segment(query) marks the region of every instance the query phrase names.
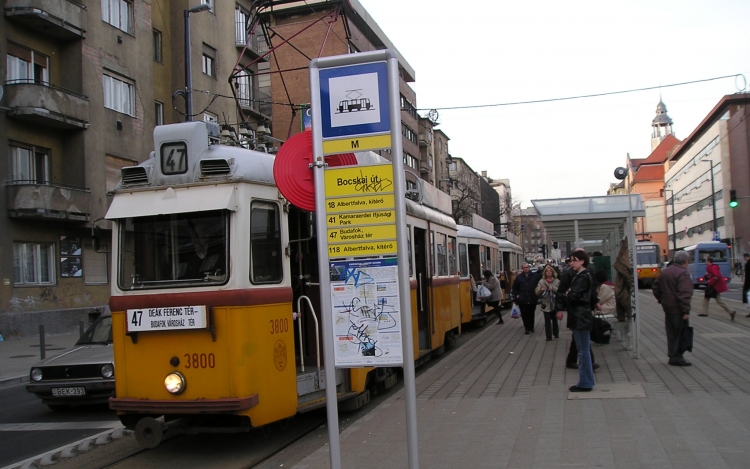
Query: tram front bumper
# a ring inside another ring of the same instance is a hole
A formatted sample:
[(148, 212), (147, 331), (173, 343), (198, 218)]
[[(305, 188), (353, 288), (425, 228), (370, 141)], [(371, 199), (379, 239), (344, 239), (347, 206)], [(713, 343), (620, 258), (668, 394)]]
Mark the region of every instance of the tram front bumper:
[(249, 409), (259, 404), (259, 398), (257, 394), (244, 398), (197, 399), (191, 400), (160, 400), (125, 398), (109, 398), (109, 405), (110, 409), (119, 411), (162, 414), (193, 414), (227, 412), (234, 412)]

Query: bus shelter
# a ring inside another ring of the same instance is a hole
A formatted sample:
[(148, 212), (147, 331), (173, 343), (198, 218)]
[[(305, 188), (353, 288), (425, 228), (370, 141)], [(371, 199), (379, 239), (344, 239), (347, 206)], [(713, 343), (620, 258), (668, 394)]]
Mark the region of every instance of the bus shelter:
[(622, 244), (627, 241), (629, 265), (632, 270), (631, 306), (632, 312), (625, 322), (618, 322), (614, 328), (621, 343), (635, 358), (639, 358), (639, 321), (637, 269), (635, 258), (635, 218), (645, 216), (645, 210), (640, 194), (616, 195), (554, 199), (531, 200), (547, 232), (552, 240), (560, 243), (569, 242), (576, 248), (582, 248), (588, 253), (598, 251), (614, 260), (618, 256)]

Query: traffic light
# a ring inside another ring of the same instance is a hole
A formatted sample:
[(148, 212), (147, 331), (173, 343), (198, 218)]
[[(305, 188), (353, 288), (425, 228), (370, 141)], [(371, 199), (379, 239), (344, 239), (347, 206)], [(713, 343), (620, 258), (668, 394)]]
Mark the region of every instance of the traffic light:
[(736, 208), (738, 205), (736, 190), (730, 190), (730, 198), (729, 207), (734, 208)]
[(559, 247), (559, 245), (557, 241), (553, 241), (552, 245), (553, 249), (558, 249)]
[(542, 253), (543, 257), (547, 258), (546, 257), (547, 246), (545, 245), (540, 245), (539, 248), (539, 252)]

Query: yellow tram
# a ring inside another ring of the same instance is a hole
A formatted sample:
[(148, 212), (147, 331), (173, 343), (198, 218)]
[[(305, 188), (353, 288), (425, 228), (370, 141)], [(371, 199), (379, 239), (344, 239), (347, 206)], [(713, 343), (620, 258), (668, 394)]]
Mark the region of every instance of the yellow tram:
[[(148, 160), (137, 166), (124, 168), (107, 217), (113, 223), (111, 307), (116, 371), (116, 394), (109, 402), (127, 428), (136, 430), (137, 441), (148, 448), (158, 445), (166, 431), (240, 431), (278, 421), (325, 404), (325, 383), (322, 362), (315, 214), (294, 207), (281, 196), (273, 177), (274, 155), (218, 144), (218, 127), (204, 121), (158, 126), (154, 132), (154, 150)], [(443, 350), (461, 331), (460, 294), (457, 260), (457, 227), (450, 215), (450, 199), (426, 185), (417, 201), (407, 200), (407, 214), (414, 354), (418, 363)], [(393, 386), (397, 370), (382, 368), (335, 369), (338, 395), (343, 409), (356, 407), (368, 402), (370, 390)]]

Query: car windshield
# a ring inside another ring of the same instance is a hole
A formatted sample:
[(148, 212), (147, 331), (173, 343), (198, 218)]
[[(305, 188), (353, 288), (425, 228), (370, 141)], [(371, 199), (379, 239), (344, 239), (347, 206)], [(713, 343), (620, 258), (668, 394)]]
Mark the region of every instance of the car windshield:
[(85, 331), (83, 335), (75, 345), (103, 344), (112, 344), (111, 316), (105, 316), (98, 319)]

